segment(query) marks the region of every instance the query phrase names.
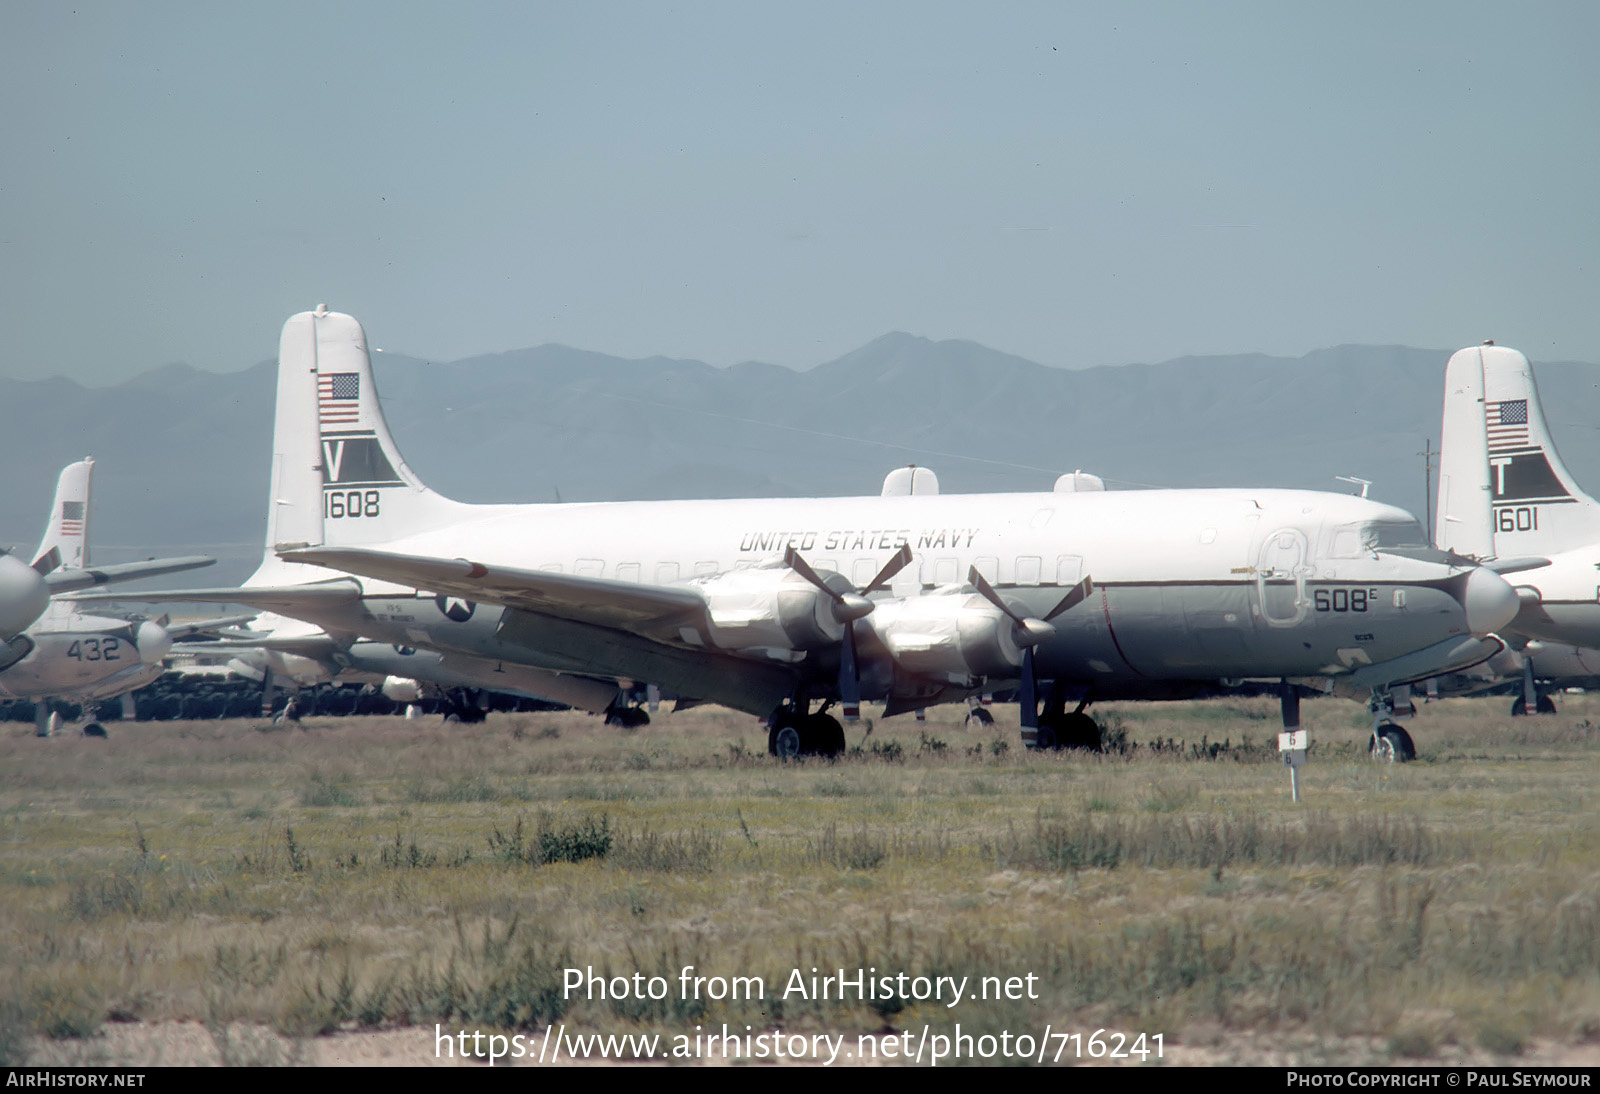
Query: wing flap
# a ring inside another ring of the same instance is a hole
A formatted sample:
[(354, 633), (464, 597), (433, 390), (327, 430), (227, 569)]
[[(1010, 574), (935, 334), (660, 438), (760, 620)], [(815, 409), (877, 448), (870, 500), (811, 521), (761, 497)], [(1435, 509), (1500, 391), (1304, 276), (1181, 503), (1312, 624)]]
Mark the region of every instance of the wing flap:
[(408, 555), (361, 548), (305, 548), (281, 553), (286, 561), (314, 564), (433, 592), (565, 619), (646, 634), (701, 616), (706, 603), (697, 591), (685, 587), (649, 585), (547, 571), (488, 565), (467, 560)]

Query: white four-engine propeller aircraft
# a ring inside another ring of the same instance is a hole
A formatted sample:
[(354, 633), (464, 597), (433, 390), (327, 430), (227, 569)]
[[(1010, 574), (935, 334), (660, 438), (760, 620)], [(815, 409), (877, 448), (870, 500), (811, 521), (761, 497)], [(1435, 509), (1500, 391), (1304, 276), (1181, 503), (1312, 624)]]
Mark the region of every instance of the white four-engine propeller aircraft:
[(1535, 678), (1592, 687), (1600, 675), (1600, 503), (1582, 490), (1559, 457), (1547, 426), (1529, 361), (1517, 350), (1488, 343), (1454, 353), (1447, 366), (1437, 510), (1439, 546), (1480, 559), (1500, 573), (1515, 574), (1521, 609), (1506, 630), (1526, 638), (1519, 659), (1499, 658), (1490, 665), (1522, 674), (1523, 693), (1513, 712), (1554, 711), (1553, 703), (1535, 690)]
[(879, 699), (888, 715), (993, 690), (1019, 690), (1024, 740), (1031, 748), (1100, 742), (1084, 707), (1103, 698), (1181, 698), (1228, 678), (1284, 680), (1285, 719), (1295, 718), (1299, 684), (1379, 689), (1477, 663), (1504, 648), (1493, 633), (1516, 613), (1516, 595), (1501, 577), (1426, 545), (1418, 523), (1401, 510), (1357, 497), (1291, 490), (1180, 490), (970, 495), (923, 493), (825, 499), (465, 505), (423, 486), (401, 458), (381, 413), (363, 331), (354, 318), (320, 309), (291, 317), (282, 331), (268, 539), (277, 551), (242, 591), (203, 590), (188, 598), (237, 602), (307, 620), (329, 632), (533, 668), (560, 680), (649, 682), (688, 700), (714, 702), (768, 718), (774, 753), (838, 752), (843, 729), (827, 711)]
[[(65, 699), (85, 703), (85, 734), (104, 735), (89, 704), (132, 691), (155, 680), (162, 672), (162, 661), (174, 637), (162, 623), (85, 615), (72, 600), (54, 600), (47, 603), (37, 621), (9, 639), (0, 670), (0, 696), (36, 700), (39, 735), (48, 735), (60, 725), (60, 717), (50, 710), (49, 699)], [(62, 470), (33, 572), (45, 571), (42, 582), (47, 592), (77, 590), (111, 582), (170, 573), (210, 565), (215, 560), (203, 557), (156, 560), (90, 569), (88, 554), (88, 514), (94, 460), (84, 459)]]

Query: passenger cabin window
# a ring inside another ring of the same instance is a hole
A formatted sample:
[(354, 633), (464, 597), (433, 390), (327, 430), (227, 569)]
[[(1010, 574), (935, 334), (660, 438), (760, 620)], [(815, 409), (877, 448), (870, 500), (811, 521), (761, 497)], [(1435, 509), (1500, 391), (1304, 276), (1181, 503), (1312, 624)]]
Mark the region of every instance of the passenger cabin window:
[(636, 562), (618, 564), (615, 575), (616, 580), (635, 583), (639, 583), (641, 566)]
[(573, 572), (577, 575), (582, 576), (599, 577), (603, 575), (604, 567), (604, 560), (592, 559), (579, 559), (575, 563)]
[(669, 584), (675, 582), (679, 579), (679, 564), (675, 562), (660, 563), (656, 569), (656, 584)]
[(982, 556), (974, 560), (974, 565), (981, 575), (991, 583), (999, 582), (998, 569), (998, 559), (991, 556)]
[(1081, 556), (1069, 555), (1061, 555), (1057, 557), (1056, 570), (1056, 584), (1063, 586), (1074, 586), (1082, 579), (1083, 562)]
[(857, 588), (862, 588), (869, 584), (876, 575), (878, 568), (873, 558), (858, 558), (853, 562), (852, 579)]
[(1019, 556), (1015, 562), (1015, 582), (1019, 585), (1036, 585), (1040, 583), (1041, 567), (1041, 559), (1036, 556)]
[(700, 561), (695, 563), (693, 572), (695, 576), (707, 576), (717, 573), (719, 569), (718, 564), (714, 561)]
[(935, 561), (933, 569), (933, 584), (937, 586), (948, 585), (956, 583), (958, 570), (958, 560), (954, 558), (940, 558)]

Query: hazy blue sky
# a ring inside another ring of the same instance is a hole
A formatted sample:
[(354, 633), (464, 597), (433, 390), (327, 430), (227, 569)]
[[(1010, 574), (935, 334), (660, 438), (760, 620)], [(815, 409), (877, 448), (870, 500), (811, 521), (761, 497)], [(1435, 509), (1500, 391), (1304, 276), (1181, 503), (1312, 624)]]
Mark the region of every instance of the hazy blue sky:
[(554, 341), (606, 352), (811, 366), (891, 330), (970, 339), (1050, 364), (1078, 366), (1240, 351), (1292, 354), (1347, 341), (1453, 348), (1492, 336), (1539, 359), (1599, 360), (1600, 5), (1589, 3), (932, 4), (928, 3), (760, 4), (0, 3), (0, 257), (1, 375), (109, 382), (172, 360), (227, 371), (273, 356), (283, 318), (321, 301), (362, 318), (375, 345), (442, 360)]

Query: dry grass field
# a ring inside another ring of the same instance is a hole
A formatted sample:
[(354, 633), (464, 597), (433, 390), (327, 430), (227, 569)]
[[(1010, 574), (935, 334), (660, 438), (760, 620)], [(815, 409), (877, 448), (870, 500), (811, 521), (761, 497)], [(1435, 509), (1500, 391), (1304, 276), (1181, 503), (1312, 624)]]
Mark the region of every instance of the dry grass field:
[[(378, 718), (314, 721), (287, 730), (249, 721), (112, 724), (110, 740), (37, 739), (20, 723), (0, 736), (0, 1061), (112, 1063), (434, 1062), (435, 1027), (515, 1033), (694, 1033), (697, 1028), (863, 1035), (1082, 1033), (1074, 1057), (1095, 1030), (1161, 1039), (1165, 1063), (1600, 1062), (1600, 697), (1565, 696), (1557, 716), (1510, 719), (1507, 699), (1435, 702), (1410, 723), (1420, 759), (1400, 767), (1367, 761), (1365, 708), (1336, 699), (1302, 707), (1315, 744), (1297, 807), (1275, 750), (1276, 703), (1256, 700), (1104, 705), (1093, 711), (1124, 749), (1104, 756), (1026, 754), (1016, 738), (1015, 708), (995, 708), (1002, 726), (965, 728), (959, 708), (852, 729), (845, 759), (780, 764), (753, 719), (714, 709), (667, 715), (632, 733), (574, 713), (498, 715), (471, 727)], [(969, 995), (954, 1007), (895, 991), (871, 1000), (784, 992), (793, 970), (968, 978)], [(591, 967), (606, 976), (659, 975), (672, 987), (664, 999), (563, 998), (563, 969)], [(681, 968), (702, 977), (763, 977), (761, 999), (694, 999), (679, 989)], [(1031, 977), (1035, 999), (974, 999), (981, 977)]]

